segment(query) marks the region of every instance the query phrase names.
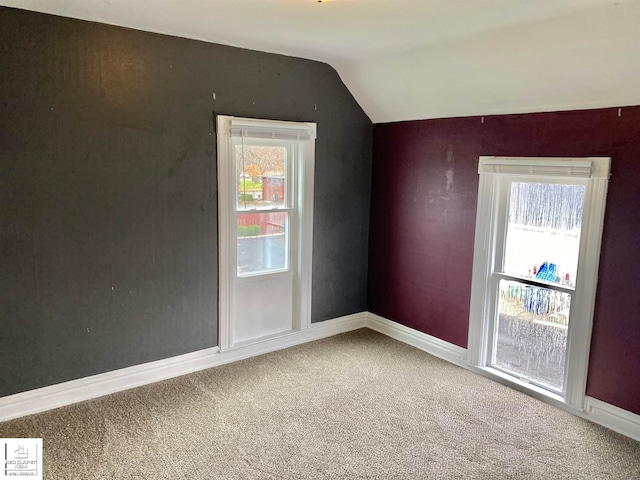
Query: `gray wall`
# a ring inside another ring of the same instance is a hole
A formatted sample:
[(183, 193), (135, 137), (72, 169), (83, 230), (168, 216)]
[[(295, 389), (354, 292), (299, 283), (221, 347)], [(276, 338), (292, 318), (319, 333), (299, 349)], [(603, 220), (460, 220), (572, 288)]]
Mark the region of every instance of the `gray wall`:
[(217, 345), (217, 230), (215, 114), (317, 122), (312, 322), (366, 310), (368, 216), (370, 189), (372, 124), (330, 66), (315, 62), (0, 7), (0, 377), (0, 396), (168, 357)]

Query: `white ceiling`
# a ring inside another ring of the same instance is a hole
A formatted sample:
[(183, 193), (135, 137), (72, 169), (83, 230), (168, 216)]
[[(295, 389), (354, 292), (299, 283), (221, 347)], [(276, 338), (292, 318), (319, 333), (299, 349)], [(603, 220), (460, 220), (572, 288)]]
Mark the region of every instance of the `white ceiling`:
[(325, 61), (333, 66), (374, 123), (428, 118), (573, 109), (640, 104), (640, 0), (324, 0), (321, 4), (314, 0), (0, 0), (4, 5), (265, 51)]

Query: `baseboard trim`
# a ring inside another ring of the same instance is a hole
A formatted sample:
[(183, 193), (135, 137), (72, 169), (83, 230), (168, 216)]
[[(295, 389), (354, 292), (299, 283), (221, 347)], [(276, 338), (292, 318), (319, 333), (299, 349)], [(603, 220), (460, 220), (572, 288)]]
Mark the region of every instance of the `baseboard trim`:
[(211, 348), (169, 358), (69, 381), (0, 398), (0, 422), (48, 410), (132, 388), (200, 370), (211, 366), (218, 352), (218, 347)]
[(585, 408), (585, 418), (631, 438), (640, 442), (640, 415), (639, 415), (602, 401), (591, 397), (586, 397)]
[[(179, 376), (252, 357), (361, 328), (369, 328), (457, 365), (483, 375), (466, 361), (466, 349), (369, 312), (362, 312), (313, 324), (306, 330), (293, 332), (254, 344), (231, 348), (221, 351), (216, 347), (66, 382), (0, 398), (0, 422), (33, 414)], [(540, 399), (640, 442), (640, 416), (631, 412), (591, 397), (586, 397), (584, 412), (578, 412), (545, 398)]]
[(367, 327), (402, 342), (413, 346), (430, 354), (443, 359), (460, 366), (465, 366), (466, 362), (466, 349), (390, 320), (369, 312)]
[(251, 345), (230, 349), (220, 353), (218, 346), (177, 356), (104, 373), (7, 396), (0, 398), (0, 422), (41, 412), (175, 377), (296, 345), (365, 327), (367, 319), (367, 312), (360, 313), (312, 324), (310, 328)]
[(640, 442), (640, 416), (631, 412), (591, 397), (586, 397), (584, 410), (578, 410), (559, 399), (554, 398), (554, 396), (519, 387), (516, 383), (504, 380), (499, 376), (472, 365), (467, 360), (466, 349), (369, 312), (366, 326), (372, 329), (404, 343), (411, 345), (433, 355), (522, 392), (556, 407), (586, 419), (622, 434)]
[(300, 331), (294, 331), (278, 337), (258, 342), (252, 344), (228, 348), (220, 352), (219, 357), (218, 365), (229, 363), (260, 355), (274, 351), (343, 333), (368, 326), (367, 325), (367, 312), (358, 313), (316, 323), (312, 323), (308, 329)]

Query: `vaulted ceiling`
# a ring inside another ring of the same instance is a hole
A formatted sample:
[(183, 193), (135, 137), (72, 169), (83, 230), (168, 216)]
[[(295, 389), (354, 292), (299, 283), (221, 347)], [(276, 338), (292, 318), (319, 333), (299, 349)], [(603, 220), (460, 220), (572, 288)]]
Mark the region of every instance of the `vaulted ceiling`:
[(247, 48), (302, 57), (327, 62), (335, 68), (356, 99), (374, 123), (429, 118), (635, 105), (640, 104), (640, 0), (322, 0), (77, 0), (0, 0), (3, 5)]

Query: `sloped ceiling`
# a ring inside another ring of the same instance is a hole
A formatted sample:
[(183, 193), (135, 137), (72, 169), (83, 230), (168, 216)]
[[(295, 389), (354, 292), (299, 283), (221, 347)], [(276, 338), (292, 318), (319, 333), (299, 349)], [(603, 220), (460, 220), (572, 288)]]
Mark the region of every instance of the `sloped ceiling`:
[(640, 0), (322, 0), (203, 0), (0, 0), (3, 5), (230, 45), (324, 61), (332, 65), (374, 123), (455, 116), (512, 113), (633, 105), (640, 104)]

